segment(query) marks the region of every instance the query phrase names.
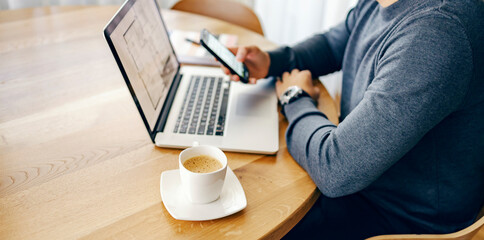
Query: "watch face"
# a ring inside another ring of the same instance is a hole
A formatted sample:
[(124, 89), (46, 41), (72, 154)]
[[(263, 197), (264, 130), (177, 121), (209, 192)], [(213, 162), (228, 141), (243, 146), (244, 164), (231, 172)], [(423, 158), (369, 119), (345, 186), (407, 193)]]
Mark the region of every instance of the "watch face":
[(293, 89), (292, 88), (288, 88), (284, 93), (283, 95), (286, 97), (288, 97), (292, 95)]
[(299, 92), (300, 88), (296, 86), (292, 86), (294, 87), (290, 87), (289, 96), (289, 97), (293, 97), (297, 95)]
[(281, 96), (281, 97), (280, 101), (282, 105), (289, 103), (291, 100), (292, 99), (296, 97), (302, 93), (302, 89), (300, 87), (296, 86), (290, 86)]

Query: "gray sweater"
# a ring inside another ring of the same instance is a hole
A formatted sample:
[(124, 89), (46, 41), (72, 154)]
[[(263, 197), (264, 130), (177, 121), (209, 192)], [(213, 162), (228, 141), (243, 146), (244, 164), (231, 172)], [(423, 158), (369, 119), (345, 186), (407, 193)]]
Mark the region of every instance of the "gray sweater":
[(317, 35), (291, 48), (285, 47), (270, 52), (271, 62), (269, 75), (276, 76), (294, 68), (310, 70), (314, 77), (342, 70), (343, 78), (340, 125), (336, 126), (323, 115), (307, 96), (285, 106), (284, 110), (289, 124), (286, 135), (289, 152), (309, 174), (323, 194), (329, 197), (338, 197), (356, 193), (361, 194), (382, 214), (420, 225), (429, 232), (449, 232), (464, 228), (472, 223), (484, 201), (484, 2), (480, 0), (401, 0), (384, 9), (374, 0), (361, 0), (348, 15), (346, 21), (325, 34)]

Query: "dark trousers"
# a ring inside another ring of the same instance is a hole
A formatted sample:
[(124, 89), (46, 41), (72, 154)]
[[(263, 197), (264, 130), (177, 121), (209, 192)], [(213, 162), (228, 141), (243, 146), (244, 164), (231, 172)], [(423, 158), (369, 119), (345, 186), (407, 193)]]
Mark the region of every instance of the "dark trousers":
[(335, 198), (329, 198), (322, 195), (316, 202), (306, 215), (283, 239), (323, 239), (336, 240), (341, 239), (345, 240), (362, 239), (378, 235), (387, 234), (420, 233), (423, 229), (418, 229), (404, 222), (399, 219), (390, 217), (373, 206), (369, 201), (359, 194), (354, 194), (345, 197)]

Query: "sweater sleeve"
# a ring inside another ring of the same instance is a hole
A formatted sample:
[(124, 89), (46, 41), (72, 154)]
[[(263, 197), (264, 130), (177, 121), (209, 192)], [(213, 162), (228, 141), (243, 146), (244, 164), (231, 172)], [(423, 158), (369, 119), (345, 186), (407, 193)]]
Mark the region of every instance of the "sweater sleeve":
[(302, 98), (284, 107), (289, 124), (286, 136), (289, 151), (296, 161), (306, 170), (323, 194), (329, 197), (337, 197), (352, 194), (367, 187), (415, 146), (424, 135), (451, 113), (456, 110), (466, 94), (473, 68), (471, 47), (463, 28), (457, 21), (442, 15), (436, 15), (410, 20), (397, 29), (387, 42), (383, 44), (381, 55), (376, 62), (376, 73), (361, 101), (345, 119), (336, 127), (308, 99)]
[(269, 70), (268, 76), (280, 76), (283, 72), (290, 71), (293, 69), (308, 70), (311, 72), (313, 77), (315, 77), (331, 73), (341, 69), (345, 48), (347, 42), (354, 24), (356, 11), (352, 9), (347, 16), (346, 21), (334, 27), (324, 34), (318, 34), (292, 47), (283, 47), (269, 52), (271, 63)]

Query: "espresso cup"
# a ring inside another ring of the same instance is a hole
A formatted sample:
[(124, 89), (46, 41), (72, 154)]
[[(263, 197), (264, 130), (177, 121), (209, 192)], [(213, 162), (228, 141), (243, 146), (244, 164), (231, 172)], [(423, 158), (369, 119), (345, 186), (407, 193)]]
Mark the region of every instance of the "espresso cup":
[[(179, 167), (181, 183), (184, 192), (190, 202), (201, 204), (208, 203), (217, 200), (219, 197), (225, 180), (227, 165), (227, 159), (225, 154), (217, 147), (203, 145), (205, 146), (196, 146), (186, 149), (179, 154)], [(221, 168), (212, 172), (202, 173), (198, 173), (190, 171), (184, 166), (184, 162), (194, 157), (201, 156), (204, 155), (209, 156), (215, 159), (221, 164)]]

